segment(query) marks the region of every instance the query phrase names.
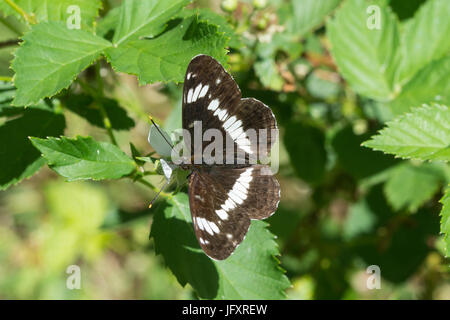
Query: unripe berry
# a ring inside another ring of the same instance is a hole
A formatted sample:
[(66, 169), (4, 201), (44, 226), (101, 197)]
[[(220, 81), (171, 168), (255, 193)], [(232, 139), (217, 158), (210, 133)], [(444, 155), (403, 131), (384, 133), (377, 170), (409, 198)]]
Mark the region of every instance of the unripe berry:
[(221, 5), (222, 10), (229, 12), (230, 12), (234, 11), (237, 7), (237, 0), (222, 0)]

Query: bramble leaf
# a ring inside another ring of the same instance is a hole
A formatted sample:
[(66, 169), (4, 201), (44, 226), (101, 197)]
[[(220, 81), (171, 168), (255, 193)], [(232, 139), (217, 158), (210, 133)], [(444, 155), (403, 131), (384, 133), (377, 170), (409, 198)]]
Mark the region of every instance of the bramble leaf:
[(361, 235), (370, 233), (374, 228), (377, 222), (377, 217), (368, 204), (367, 199), (364, 198), (359, 201), (353, 204), (349, 209), (345, 220), (343, 224), (343, 236), (347, 241)]
[(227, 39), (223, 34), (218, 32), (217, 26), (211, 25), (204, 22), (198, 22), (195, 16), (182, 21), (176, 20), (171, 21), (167, 31), (154, 39), (146, 39), (131, 41), (116, 48), (111, 48), (107, 50), (108, 59), (115, 70), (120, 72), (124, 72), (137, 75), (140, 83), (152, 83), (158, 81), (172, 81), (179, 82), (183, 81), (186, 69), (188, 64), (193, 57), (199, 54), (207, 54), (214, 57), (224, 65), (226, 62), (226, 52), (225, 48)]
[(440, 232), (445, 235), (444, 236), (446, 254), (447, 258), (450, 254), (450, 184), (446, 189), (444, 195), (440, 201), (441, 202), (443, 206), (440, 214), (441, 218)]
[(183, 10), (181, 17), (187, 18), (194, 13), (198, 13), (198, 20), (202, 21), (218, 26), (218, 31), (224, 33), (229, 39), (228, 45), (233, 48), (241, 48), (243, 45), (241, 38), (235, 31), (234, 29), (227, 20), (226, 17), (213, 11), (208, 8), (203, 8), (199, 9), (194, 10), (196, 11), (190, 10)]
[[(96, 33), (97, 35), (102, 37), (107, 38), (108, 33), (111, 31), (115, 31), (117, 25), (120, 18), (121, 10), (121, 6), (110, 9), (107, 13), (102, 19), (100, 19), (96, 28)], [(108, 40), (112, 40), (112, 36), (108, 38)]]
[(51, 137), (46, 139), (42, 139), (34, 137), (30, 138), (34, 146), (39, 149), (51, 168), (61, 175), (69, 179), (69, 181), (83, 179), (91, 179), (95, 180), (108, 179), (118, 179), (133, 172), (135, 168), (135, 162), (116, 146), (106, 142), (98, 142), (89, 137), (79, 137), (72, 139), (66, 137), (56, 138)]
[[(282, 19), (281, 24), (286, 26), (288, 32), (298, 34), (303, 36), (310, 31), (322, 23), (324, 19), (331, 11), (337, 7), (341, 0), (304, 0), (302, 1), (291, 1), (285, 4), (281, 9), (280, 15)], [(287, 18), (283, 19), (284, 15), (285, 11)]]
[(418, 106), (425, 103), (428, 104), (434, 103), (450, 105), (450, 57), (446, 57), (440, 60), (432, 62), (422, 69), (403, 87), (401, 92), (389, 105), (393, 113), (398, 115), (407, 112), (409, 112), (412, 106)]
[(121, 9), (119, 14), (120, 18), (113, 38), (113, 42), (116, 46), (131, 40), (136, 40), (143, 36), (148, 37), (152, 37), (157, 35), (164, 30), (166, 22), (171, 18), (192, 0), (174, 0), (170, 1), (148, 0), (144, 1), (138, 0), (124, 0), (121, 5)]
[(263, 85), (268, 88), (272, 90), (279, 91), (282, 89), (284, 83), (283, 79), (278, 72), (277, 67), (274, 60), (269, 58), (261, 61), (255, 62), (254, 66), (255, 72), (258, 77)]
[(399, 210), (405, 207), (411, 212), (414, 212), (435, 194), (439, 188), (442, 178), (439, 172), (434, 168), (432, 164), (427, 163), (417, 166), (406, 163), (397, 167), (392, 170), (386, 183), (384, 186), (384, 193), (389, 203), (395, 210)]
[[(327, 24), (327, 34), (331, 43), (331, 51), (341, 73), (356, 92), (371, 98), (381, 100), (391, 100), (395, 95), (396, 89), (396, 68), (399, 62), (397, 49), (399, 42), (397, 20), (389, 8), (382, 1), (348, 0), (336, 12), (335, 18)], [(380, 10), (381, 25), (379, 29), (367, 27), (369, 15), (366, 11), (370, 5), (377, 5)]]
[(439, 59), (448, 54), (450, 50), (450, 41), (448, 41), (448, 36), (450, 32), (450, 21), (448, 18), (450, 15), (450, 7), (447, 0), (431, 0), (424, 3), (415, 15), (413, 19), (405, 24), (405, 29), (401, 37), (402, 43), (401, 49), (402, 51), (402, 59), (400, 71), (400, 82), (410, 79), (415, 73), (432, 61)]
[(353, 130), (352, 126), (348, 125), (336, 131), (331, 141), (331, 144), (336, 154), (337, 159), (337, 163), (343, 170), (357, 179), (369, 179), (369, 177), (373, 177), (399, 162), (399, 160), (393, 158), (392, 156), (381, 153), (375, 153), (370, 150), (365, 148), (361, 148), (361, 143), (369, 138), (373, 132), (365, 132), (367, 133), (357, 135)]
[[(98, 12), (102, 5), (101, 0), (20, 0), (13, 0), (16, 4), (29, 14), (34, 13), (37, 22), (60, 21), (68, 21), (69, 17), (78, 11), (71, 10), (75, 6), (79, 8), (80, 22), (82, 28), (91, 28), (94, 21), (98, 14)], [(0, 1), (0, 10), (4, 12), (7, 15), (14, 15), (20, 19), (24, 18), (11, 8), (5, 1)]]
[(372, 137), (372, 139), (365, 142), (361, 145), (377, 150), (392, 154), (405, 159), (436, 160), (450, 161), (450, 110), (446, 105), (435, 105), (431, 106), (425, 105), (419, 108), (413, 109), (412, 112), (398, 117), (391, 122), (387, 122), (387, 127), (380, 131), (378, 135)]
[(35, 173), (45, 164), (45, 160), (41, 157), (39, 152), (34, 148), (28, 138), (30, 136), (42, 137), (51, 136), (58, 136), (63, 133), (65, 126), (65, 120), (63, 115), (43, 110), (32, 108), (25, 110), (19, 110), (24, 114), (20, 117), (7, 121), (0, 126), (0, 168), (0, 190), (3, 190), (31, 176)]
[(70, 30), (63, 23), (45, 22), (33, 26), (30, 32), (25, 35), (23, 45), (17, 49), (16, 54), (12, 67), (16, 73), (14, 80), (17, 91), (13, 104), (17, 106), (35, 104), (42, 98), (49, 97), (68, 87), (77, 74), (98, 58), (104, 49), (112, 45), (109, 42), (86, 31), (74, 29)]
[[(318, 183), (324, 176), (327, 157), (325, 146), (325, 137), (322, 131), (316, 127), (298, 122), (292, 122), (287, 125), (286, 128), (284, 143), (289, 154), (292, 166), (299, 177), (309, 183)], [(301, 139), (294, 140), (289, 137), (303, 137)]]
[(82, 117), (93, 125), (103, 128), (105, 128), (105, 126), (102, 114), (100, 110), (99, 104), (102, 104), (109, 119), (111, 124), (111, 127), (116, 130), (126, 130), (132, 128), (135, 124), (133, 119), (128, 116), (126, 111), (120, 106), (116, 100), (107, 98), (103, 98), (96, 100), (90, 96), (82, 94), (71, 94), (65, 101), (65, 105), (68, 109)]
[(289, 282), (280, 268), (275, 257), (279, 253), (272, 234), (266, 229), (267, 223), (260, 221), (252, 221), (250, 229), (244, 241), (228, 259), (221, 261), (216, 261), (207, 257), (200, 248), (194, 234), (187, 195), (183, 193), (178, 193), (157, 207), (152, 226), (151, 235), (155, 242), (155, 252), (163, 255), (167, 265), (175, 275), (182, 286), (188, 283), (193, 287), (201, 298), (214, 299), (281, 299), (285, 298), (284, 290), (289, 286)]

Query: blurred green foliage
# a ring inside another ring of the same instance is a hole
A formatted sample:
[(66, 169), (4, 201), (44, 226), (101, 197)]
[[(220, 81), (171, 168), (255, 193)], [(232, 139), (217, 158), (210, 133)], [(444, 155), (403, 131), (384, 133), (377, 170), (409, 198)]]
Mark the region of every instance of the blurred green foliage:
[[(0, 1), (0, 190), (0, 282), (0, 298), (109, 299), (281, 298), (298, 299), (450, 299), (450, 272), (447, 257), (450, 247), (449, 197), (450, 93), (450, 3), (445, 0), (392, 1), (338, 0), (286, 0), (264, 1), (241, 0), (155, 1), (115, 0), (71, 1), (86, 10), (73, 43), (65, 26), (67, 1), (47, 9), (40, 1), (14, 1), (31, 16), (22, 16)], [(265, 222), (254, 222), (246, 240), (230, 260), (219, 262), (209, 260), (198, 247), (191, 228), (185, 185), (174, 185), (151, 210), (146, 207), (164, 180), (157, 169), (158, 157), (147, 143), (149, 113), (169, 132), (181, 126), (181, 81), (190, 58), (197, 53), (208, 53), (226, 65), (241, 88), (244, 97), (255, 97), (271, 107), (277, 118), (281, 135), (279, 143), (281, 202), (277, 212)], [(381, 290), (369, 290), (366, 285), (369, 265), (381, 267)], [(81, 289), (67, 290), (68, 266), (77, 264), (81, 269)], [(125, 15), (142, 23), (140, 28), (128, 28)], [(123, 161), (114, 168), (106, 163), (117, 156)], [(379, 13), (381, 29), (369, 27)], [(64, 50), (75, 49), (76, 62)], [(18, 39), (25, 33), (24, 44), (18, 47)], [(31, 58), (44, 61), (38, 67)], [(60, 40), (54, 48), (52, 37)], [(78, 135), (93, 137), (73, 139)]]

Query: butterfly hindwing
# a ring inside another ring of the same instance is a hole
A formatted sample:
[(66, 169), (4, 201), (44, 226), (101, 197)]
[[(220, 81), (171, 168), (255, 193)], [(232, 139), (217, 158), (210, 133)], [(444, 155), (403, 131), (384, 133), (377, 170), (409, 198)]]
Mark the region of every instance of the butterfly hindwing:
[(222, 260), (228, 257), (244, 239), (250, 224), (250, 219), (263, 219), (274, 213), (278, 205), (280, 197), (280, 188), (276, 179), (272, 176), (268, 167), (263, 165), (257, 165), (240, 168), (220, 167), (207, 167), (196, 170), (191, 174), (189, 182), (189, 195), (190, 207), (195, 233), (200, 245), (206, 254), (212, 258)]

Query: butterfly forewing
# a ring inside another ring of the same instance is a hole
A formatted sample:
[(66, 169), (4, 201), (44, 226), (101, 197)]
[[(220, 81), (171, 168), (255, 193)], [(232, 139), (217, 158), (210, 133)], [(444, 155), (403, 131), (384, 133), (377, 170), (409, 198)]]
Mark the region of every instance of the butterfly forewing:
[(189, 190), (190, 207), (195, 233), (200, 245), (207, 255), (214, 259), (221, 260), (227, 258), (243, 240), (248, 230), (250, 223), (250, 219), (263, 219), (274, 213), (277, 208), (280, 198), (280, 190), (278, 182), (270, 173), (268, 166), (258, 165), (241, 168), (217, 167), (204, 168), (194, 171), (190, 177)]
[[(258, 159), (267, 156), (276, 137), (277, 127), (275, 118), (270, 108), (258, 100), (251, 98), (241, 99), (241, 93), (235, 81), (215, 59), (205, 55), (199, 55), (193, 59), (189, 65), (186, 73), (183, 94), (183, 128), (189, 131), (189, 138), (184, 140), (190, 142), (191, 155), (196, 151), (202, 151), (210, 142), (205, 140), (201, 145), (201, 149), (194, 144), (194, 128), (195, 122), (201, 122), (203, 132), (208, 129), (217, 129), (222, 133), (223, 141), (224, 162), (226, 154), (232, 153), (232, 163), (249, 163), (249, 156)], [(263, 149), (259, 146), (261, 129), (265, 129), (264, 144)], [(248, 134), (249, 129), (254, 130), (255, 135), (253, 140)], [(231, 147), (226, 145), (227, 138), (235, 142)], [(204, 158), (202, 162), (212, 163)], [(215, 163), (219, 165), (224, 163)], [(238, 150), (242, 152), (234, 152)]]

